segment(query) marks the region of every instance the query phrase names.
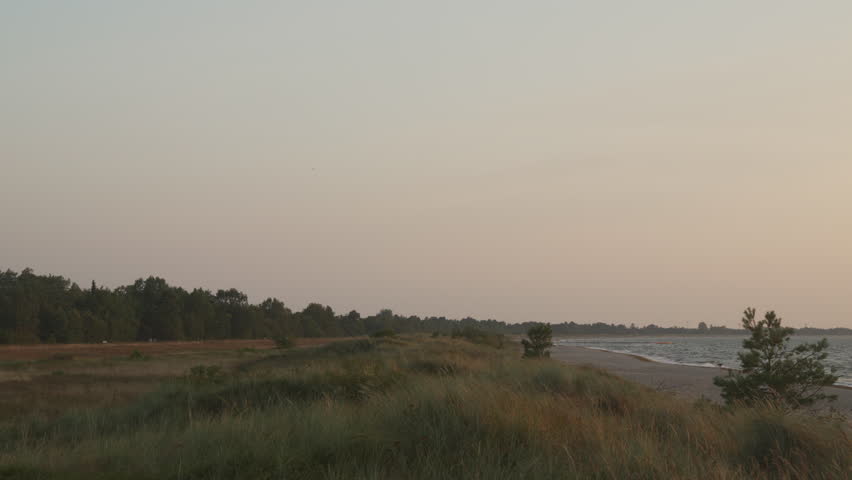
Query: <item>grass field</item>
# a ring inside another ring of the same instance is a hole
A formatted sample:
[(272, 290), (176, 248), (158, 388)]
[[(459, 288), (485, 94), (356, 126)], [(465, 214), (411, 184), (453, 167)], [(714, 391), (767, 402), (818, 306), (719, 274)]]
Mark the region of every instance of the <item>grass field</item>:
[(116, 357), (53, 358), (3, 363), (2, 374), (21, 377), (0, 381), (0, 479), (119, 479), (426, 478), (504, 479), (515, 478), (673, 478), (692, 479), (849, 478), (852, 448), (847, 423), (834, 419), (783, 415), (767, 409), (725, 409), (708, 403), (691, 403), (630, 383), (596, 369), (572, 367), (547, 360), (521, 360), (515, 344), (500, 349), (461, 340), (421, 337), (358, 339), (282, 351), (250, 347), (152, 352)]
[[(156, 354), (187, 353), (209, 351), (221, 351), (245, 349), (251, 348), (261, 350), (275, 349), (275, 343), (268, 339), (255, 339), (253, 340), (217, 340), (195, 341), (149, 342), (108, 343), (102, 344), (47, 344), (25, 345), (10, 345), (0, 346), (0, 362), (9, 361), (42, 360), (54, 358), (58, 356), (70, 356), (76, 358), (104, 358), (128, 355), (135, 351), (151, 355)], [(299, 338), (294, 340), (296, 346), (311, 346), (340, 340), (340, 338)]]
[[(239, 363), (271, 351), (276, 346), (272, 340), (220, 340), (200, 342), (145, 342), (133, 343), (0, 346), (0, 421), (23, 415), (54, 416), (70, 408), (89, 407), (113, 407), (124, 404), (144, 393), (159, 389), (162, 384), (182, 377), (191, 366), (202, 364), (215, 364), (227, 369)], [(312, 338), (296, 340), (296, 347), (306, 347), (328, 343), (339, 339)]]

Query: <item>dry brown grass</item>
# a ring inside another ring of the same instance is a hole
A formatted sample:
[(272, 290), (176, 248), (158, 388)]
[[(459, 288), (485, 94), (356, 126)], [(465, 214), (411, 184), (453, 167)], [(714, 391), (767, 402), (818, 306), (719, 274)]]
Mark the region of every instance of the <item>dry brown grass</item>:
[[(201, 364), (219, 366), (227, 370), (242, 362), (268, 354), (275, 346), (274, 341), (262, 340), (230, 340), (195, 342), (156, 342), (14, 346), (0, 347), (0, 420), (26, 415), (34, 415), (52, 417), (71, 409), (121, 406), (160, 387), (163, 383), (180, 378), (193, 366)], [(315, 346), (341, 340), (327, 338), (296, 339), (296, 347)], [(132, 352), (139, 352), (142, 357), (135, 360), (131, 359)]]
[[(208, 351), (235, 350), (247, 348), (252, 348), (260, 350), (276, 348), (275, 342), (269, 339), (236, 340), (181, 341), (169, 342), (137, 342), (94, 344), (60, 344), (18, 345), (0, 346), (0, 361), (16, 361), (49, 359), (58, 355), (69, 355), (75, 358), (97, 358), (126, 356), (135, 351), (148, 355)], [(342, 340), (338, 338), (300, 338), (295, 340), (296, 346), (312, 346)]]
[(56, 360), (52, 359), (18, 362), (0, 366), (0, 420), (22, 415), (54, 416), (70, 409), (96, 407), (116, 407), (127, 403), (160, 387), (163, 383), (183, 376), (190, 367), (199, 364), (216, 364), (226, 368), (240, 361), (244, 355), (236, 351), (209, 351), (191, 352), (180, 351), (131, 361), (129, 356), (106, 358), (76, 358)]

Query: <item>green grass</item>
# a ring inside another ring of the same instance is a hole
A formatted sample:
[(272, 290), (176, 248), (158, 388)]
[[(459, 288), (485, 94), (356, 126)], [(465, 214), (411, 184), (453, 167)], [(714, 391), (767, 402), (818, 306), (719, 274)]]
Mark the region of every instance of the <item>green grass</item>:
[(128, 403), (117, 407), (69, 411), (54, 417), (22, 415), (0, 424), (0, 479), (226, 479), (239, 478), (376, 479), (381, 478), (464, 479), (660, 478), (705, 479), (847, 478), (850, 474), (852, 444), (845, 424), (825, 419), (783, 415), (764, 409), (726, 409), (705, 403), (691, 403), (629, 383), (599, 370), (566, 366), (550, 360), (523, 361), (516, 345), (508, 344), (501, 349), (448, 338), (400, 337), (344, 342), (308, 349), (294, 349), (250, 359), (226, 369), (197, 368)]

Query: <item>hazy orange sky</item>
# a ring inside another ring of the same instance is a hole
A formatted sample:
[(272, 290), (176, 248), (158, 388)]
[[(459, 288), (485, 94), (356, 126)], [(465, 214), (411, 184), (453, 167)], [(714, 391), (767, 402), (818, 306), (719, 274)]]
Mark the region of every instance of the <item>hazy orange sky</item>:
[(852, 326), (852, 1), (576, 2), (215, 2), (13, 1), (0, 7), (0, 267), (63, 274), (84, 285), (93, 279), (112, 287), (155, 274), (183, 287), (241, 288), (255, 301), (275, 295), (297, 310), (313, 300), (368, 315), (385, 306), (403, 314), (490, 317), (506, 321), (601, 322), (695, 326), (699, 321), (736, 326), (744, 307), (774, 308), (793, 326)]

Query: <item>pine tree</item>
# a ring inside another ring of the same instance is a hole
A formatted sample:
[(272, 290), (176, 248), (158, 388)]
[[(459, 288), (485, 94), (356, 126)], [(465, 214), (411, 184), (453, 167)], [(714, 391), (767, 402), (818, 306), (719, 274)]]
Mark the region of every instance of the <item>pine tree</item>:
[(551, 353), (547, 350), (553, 346), (552, 340), (552, 330), (550, 324), (538, 324), (529, 328), (527, 334), (529, 339), (523, 339), (522, 342), (524, 349), (523, 358), (536, 358), (549, 357)]
[(837, 397), (823, 393), (823, 388), (831, 385), (839, 378), (834, 375), (835, 368), (827, 369), (822, 362), (827, 358), (827, 339), (812, 344), (804, 343), (791, 348), (789, 342), (795, 329), (782, 326), (781, 319), (773, 311), (767, 312), (763, 320), (755, 320), (755, 309), (749, 308), (744, 311), (743, 327), (751, 332), (751, 337), (743, 341), (743, 346), (747, 351), (739, 353), (741, 371), (724, 376), (716, 377), (713, 382), (722, 388), (722, 395), (727, 403), (743, 402), (747, 404), (766, 402), (793, 409), (810, 405), (821, 400), (833, 400)]

